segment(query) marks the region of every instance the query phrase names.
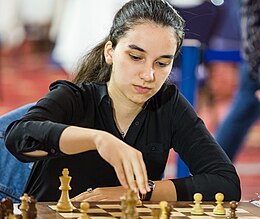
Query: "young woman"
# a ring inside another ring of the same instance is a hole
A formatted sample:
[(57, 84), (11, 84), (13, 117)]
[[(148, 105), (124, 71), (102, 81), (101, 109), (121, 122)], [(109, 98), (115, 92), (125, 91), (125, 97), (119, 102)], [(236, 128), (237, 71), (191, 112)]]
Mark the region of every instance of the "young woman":
[[(40, 201), (57, 201), (61, 195), (58, 188), (60, 184), (59, 177), (64, 167), (68, 168), (72, 177), (70, 194), (74, 201), (85, 201), (119, 200), (127, 187), (146, 195), (146, 200), (192, 200), (194, 192), (201, 192), (205, 200), (214, 200), (215, 193), (222, 192), (225, 196), (225, 200), (239, 200), (241, 195), (239, 178), (234, 167), (220, 147), (206, 129), (203, 123), (189, 104), (174, 85), (167, 85), (167, 80), (175, 57), (179, 50), (182, 43), (184, 22), (174, 9), (164, 0), (132, 0), (125, 4), (115, 16), (109, 35), (86, 56), (73, 83), (65, 81), (57, 81), (50, 86), (50, 92), (42, 99), (21, 119), (11, 124), (6, 133), (6, 144), (11, 153), (24, 162), (35, 161), (25, 192), (34, 196)], [(163, 175), (169, 152), (172, 147), (177, 152), (189, 167), (192, 176), (186, 178), (166, 180), (162, 180)], [(153, 193), (148, 183), (148, 179), (154, 181), (155, 187)], [(93, 188), (92, 192), (88, 192), (88, 188)]]

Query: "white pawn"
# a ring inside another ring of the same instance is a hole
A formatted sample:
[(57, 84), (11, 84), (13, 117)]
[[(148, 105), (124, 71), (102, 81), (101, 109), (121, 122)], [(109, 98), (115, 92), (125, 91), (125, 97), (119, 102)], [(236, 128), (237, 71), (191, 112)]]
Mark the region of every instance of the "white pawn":
[(159, 219), (168, 219), (170, 214), (170, 210), (168, 204), (168, 202), (166, 201), (160, 201), (159, 205), (161, 210), (160, 213)]
[(80, 212), (82, 212), (82, 215), (78, 218), (81, 219), (90, 219), (90, 218), (87, 214), (88, 211), (90, 206), (88, 202), (84, 201), (82, 203), (81, 201), (80, 208)]
[(217, 215), (225, 215), (225, 213), (226, 213), (224, 208), (222, 204), (223, 204), (224, 196), (222, 193), (218, 193), (215, 195), (216, 203), (217, 204), (213, 210), (213, 213)]
[(203, 215), (204, 213), (204, 211), (202, 207), (201, 208), (202, 199), (203, 197), (201, 193), (195, 193), (193, 197), (194, 199), (194, 204), (195, 204), (191, 211), (191, 214), (196, 215)]
[(70, 183), (72, 177), (69, 176), (69, 170), (66, 168), (64, 168), (62, 172), (63, 175), (59, 177), (61, 184), (62, 185), (58, 188), (61, 190), (61, 196), (57, 204), (57, 210), (60, 212), (72, 212), (74, 208), (74, 207), (71, 202), (69, 196), (69, 190), (71, 190)]

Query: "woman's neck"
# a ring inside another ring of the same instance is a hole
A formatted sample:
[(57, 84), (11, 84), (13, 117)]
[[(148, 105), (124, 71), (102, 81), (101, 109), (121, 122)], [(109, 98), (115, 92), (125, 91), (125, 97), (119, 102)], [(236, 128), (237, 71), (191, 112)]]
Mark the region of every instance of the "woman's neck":
[(142, 105), (137, 104), (133, 102), (128, 99), (121, 93), (113, 89), (111, 89), (108, 85), (108, 93), (110, 97), (112, 102), (114, 119), (118, 128), (121, 133), (125, 135), (125, 134), (128, 130), (131, 124), (135, 118), (142, 109)]

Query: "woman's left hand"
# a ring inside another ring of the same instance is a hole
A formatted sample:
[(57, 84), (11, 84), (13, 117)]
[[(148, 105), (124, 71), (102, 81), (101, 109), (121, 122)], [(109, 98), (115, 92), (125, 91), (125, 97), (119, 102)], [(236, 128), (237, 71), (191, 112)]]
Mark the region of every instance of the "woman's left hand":
[(121, 186), (117, 186), (115, 187), (103, 187), (97, 188), (93, 190), (86, 191), (82, 193), (71, 199), (71, 201), (81, 202), (84, 201), (120, 201), (120, 198), (125, 194), (127, 190)]

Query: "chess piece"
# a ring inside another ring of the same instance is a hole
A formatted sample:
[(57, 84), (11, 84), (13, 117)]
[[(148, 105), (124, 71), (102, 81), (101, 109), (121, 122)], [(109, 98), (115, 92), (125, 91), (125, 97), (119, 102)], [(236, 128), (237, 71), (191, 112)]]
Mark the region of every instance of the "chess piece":
[(88, 202), (84, 201), (82, 203), (81, 201), (80, 208), (80, 212), (82, 212), (81, 218), (80, 216), (79, 219), (90, 219), (90, 218), (87, 214), (88, 211), (90, 206)]
[(142, 206), (143, 204), (138, 191), (137, 193), (136, 191), (136, 206)]
[(0, 219), (4, 219), (5, 215), (5, 208), (2, 204), (1, 202), (0, 205)]
[(13, 214), (13, 202), (11, 198), (9, 197), (4, 198), (1, 202), (1, 203), (4, 209), (5, 215), (6, 216), (10, 215), (8, 214)]
[(64, 168), (62, 172), (62, 176), (59, 177), (61, 184), (62, 185), (58, 188), (61, 190), (61, 196), (57, 204), (57, 211), (62, 212), (72, 212), (74, 208), (74, 207), (71, 202), (69, 196), (69, 190), (71, 190), (70, 183), (72, 177), (69, 176), (69, 170), (66, 168)]
[(161, 201), (159, 204), (161, 210), (160, 213), (159, 219), (169, 219), (170, 217), (171, 210), (169, 206), (167, 201)]
[(21, 202), (19, 206), (19, 210), (21, 211), (23, 219), (24, 218), (28, 217), (26, 215), (26, 210), (27, 210), (29, 206), (28, 201), (30, 197), (29, 197), (27, 193), (24, 193), (24, 195), (20, 197)]
[(8, 219), (16, 219), (16, 216), (12, 214), (9, 214), (7, 218)]
[(126, 196), (125, 195), (121, 197), (121, 217), (119, 218), (124, 219), (126, 218), (126, 208), (127, 210)]
[(203, 197), (202, 194), (198, 193), (195, 193), (193, 197), (194, 199), (194, 204), (195, 204), (191, 211), (191, 214), (196, 215), (203, 215), (204, 213), (204, 211), (202, 207), (201, 208), (202, 198)]
[(159, 219), (160, 217), (161, 210), (159, 209), (153, 208), (155, 209), (151, 209), (152, 212), (151, 213), (152, 219)]
[(217, 204), (213, 210), (213, 213), (216, 215), (225, 215), (225, 210), (222, 204), (223, 204), (224, 196), (222, 193), (218, 193), (215, 195), (216, 203)]
[(28, 207), (26, 211), (26, 217), (24, 218), (29, 219), (36, 219), (37, 216), (36, 199), (33, 199), (35, 198), (31, 196), (28, 200)]
[(137, 200), (136, 197), (136, 193), (133, 191), (129, 189), (128, 189), (124, 200), (121, 200), (121, 202), (123, 201), (123, 203), (124, 213), (122, 213), (122, 217), (126, 219), (133, 219), (138, 218), (138, 214), (136, 208), (136, 204)]
[(230, 208), (229, 215), (225, 218), (230, 219), (237, 219), (238, 217), (236, 215), (236, 211), (238, 204), (238, 202), (234, 201), (232, 201), (228, 204), (230, 204)]

